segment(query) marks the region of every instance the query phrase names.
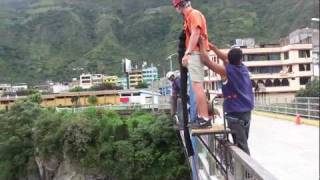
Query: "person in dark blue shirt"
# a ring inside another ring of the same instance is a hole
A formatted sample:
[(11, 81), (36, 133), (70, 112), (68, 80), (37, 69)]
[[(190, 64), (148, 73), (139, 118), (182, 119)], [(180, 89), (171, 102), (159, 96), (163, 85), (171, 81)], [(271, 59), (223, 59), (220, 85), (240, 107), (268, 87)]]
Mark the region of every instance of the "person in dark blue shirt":
[(201, 59), (205, 65), (206, 65), (212, 70), (221, 75), (222, 81), (223, 81), (222, 90), (224, 98), (224, 102), (223, 107), (225, 113), (225, 117), (228, 123), (228, 126), (231, 130), (234, 144), (250, 155), (250, 153), (247, 141), (249, 136), (249, 130), (251, 118), (251, 112), (254, 107), (254, 100), (252, 84), (249, 76), (249, 72), (247, 67), (242, 63), (243, 54), (240, 48), (232, 48), (226, 55), (213, 45), (209, 45), (211, 50), (213, 50), (218, 57), (224, 61), (224, 65), (218, 64), (210, 60), (206, 50), (203, 46), (202, 40), (200, 38), (199, 42), (201, 49)]
[(181, 81), (179, 76), (178, 76), (173, 72), (171, 71), (166, 74), (166, 78), (172, 83), (172, 93), (171, 100), (172, 104), (171, 113), (172, 116), (176, 114), (177, 114), (177, 103), (179, 96), (180, 98), (181, 88)]

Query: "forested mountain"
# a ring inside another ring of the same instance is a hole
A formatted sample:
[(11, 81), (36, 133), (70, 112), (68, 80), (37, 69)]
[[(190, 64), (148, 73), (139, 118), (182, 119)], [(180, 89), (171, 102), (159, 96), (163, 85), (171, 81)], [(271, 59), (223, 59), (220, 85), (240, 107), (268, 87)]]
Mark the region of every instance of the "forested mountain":
[[(176, 51), (178, 33), (181, 31), (182, 17), (175, 12), (171, 5), (171, 0), (54, 0), (0, 0), (0, 82), (19, 82), (38, 83), (47, 80), (61, 81), (68, 80), (81, 72), (72, 70), (81, 67), (90, 72), (113, 74), (121, 74), (121, 58), (128, 57), (140, 65), (144, 60), (161, 66), (161, 72), (168, 69), (168, 63), (165, 58)], [(233, 39), (238, 38), (254, 37), (259, 42), (273, 42), (286, 35), (294, 29), (312, 25), (310, 18), (319, 16), (319, 1), (313, 0), (198, 0), (192, 1), (194, 7), (202, 11), (207, 16), (209, 35), (209, 39), (221, 47), (227, 47)]]

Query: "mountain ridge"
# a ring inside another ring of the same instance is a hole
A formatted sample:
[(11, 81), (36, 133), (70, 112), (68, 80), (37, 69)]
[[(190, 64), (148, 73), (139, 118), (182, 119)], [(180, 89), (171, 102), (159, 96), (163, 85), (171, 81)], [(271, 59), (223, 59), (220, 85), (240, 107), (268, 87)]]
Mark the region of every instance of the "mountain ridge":
[[(160, 68), (160, 72), (168, 70), (168, 63), (165, 58), (176, 51), (178, 35), (181, 30), (183, 18), (173, 10), (170, 4), (171, 1), (121, 0), (116, 1), (108, 0), (94, 0), (90, 1), (80, 0), (0, 0), (0, 35), (2, 39), (0, 43), (0, 82), (26, 82), (34, 84), (43, 82), (47, 80), (60, 81), (68, 81), (73, 77), (77, 77), (81, 72), (71, 71), (77, 67), (81, 67), (90, 72), (121, 75), (121, 59), (125, 57), (133, 59), (135, 63), (140, 64), (144, 61), (152, 63)], [(314, 10), (315, 6), (319, 7), (319, 2), (304, 0), (271, 0), (261, 1), (243, 0), (239, 1), (233, 0), (202, 0), (193, 2), (193, 6), (203, 12), (207, 18), (209, 38), (220, 47), (228, 47), (231, 41), (237, 38), (253, 37), (259, 42), (274, 42), (296, 28), (309, 26), (311, 17), (319, 17), (319, 12)]]

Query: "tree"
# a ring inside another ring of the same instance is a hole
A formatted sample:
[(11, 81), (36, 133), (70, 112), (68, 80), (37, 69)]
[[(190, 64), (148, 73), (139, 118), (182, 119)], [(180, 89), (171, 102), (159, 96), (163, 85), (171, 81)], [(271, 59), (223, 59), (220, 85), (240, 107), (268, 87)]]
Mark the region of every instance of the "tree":
[(75, 88), (68, 90), (71, 92), (78, 92), (85, 91), (82, 87), (78, 86), (77, 87), (73, 87)]
[(110, 90), (117, 90), (122, 89), (121, 87), (114, 85), (116, 84), (108, 83), (101, 83), (103, 84), (99, 84), (95, 86), (94, 85), (91, 89), (90, 87), (90, 90), (95, 91)]
[(0, 179), (21, 179), (18, 177), (22, 177), (27, 175), (27, 170), (30, 162), (32, 162), (35, 151), (33, 139), (33, 126), (36, 119), (41, 115), (42, 111), (38, 104), (34, 103), (30, 101), (18, 101), (11, 107), (9, 111), (3, 114), (0, 114), (0, 167), (2, 167), (0, 173)]
[(41, 94), (40, 93), (36, 93), (29, 96), (30, 101), (34, 103), (41, 104), (42, 100)]
[(144, 82), (139, 82), (137, 86), (135, 87), (138, 89), (143, 89), (148, 88), (148, 84)]
[(94, 105), (97, 104), (98, 101), (96, 96), (89, 96), (88, 99), (88, 101), (90, 105)]
[(320, 91), (319, 79), (317, 78), (312, 81), (310, 81), (306, 84), (306, 88), (301, 90), (297, 92), (296, 96), (299, 97), (318, 97), (320, 96), (320, 92), (319, 89)]
[(77, 107), (79, 104), (80, 97), (78, 96), (72, 96), (71, 99), (71, 101), (73, 105), (73, 107)]

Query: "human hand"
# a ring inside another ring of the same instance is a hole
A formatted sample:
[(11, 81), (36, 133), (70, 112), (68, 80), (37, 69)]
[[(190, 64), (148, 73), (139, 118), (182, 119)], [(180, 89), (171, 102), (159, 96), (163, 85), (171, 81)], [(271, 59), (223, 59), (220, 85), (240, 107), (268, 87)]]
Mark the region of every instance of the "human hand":
[(182, 65), (185, 67), (189, 66), (188, 65), (189, 60), (190, 56), (191, 55), (187, 55), (187, 54), (183, 56), (182, 61)]

